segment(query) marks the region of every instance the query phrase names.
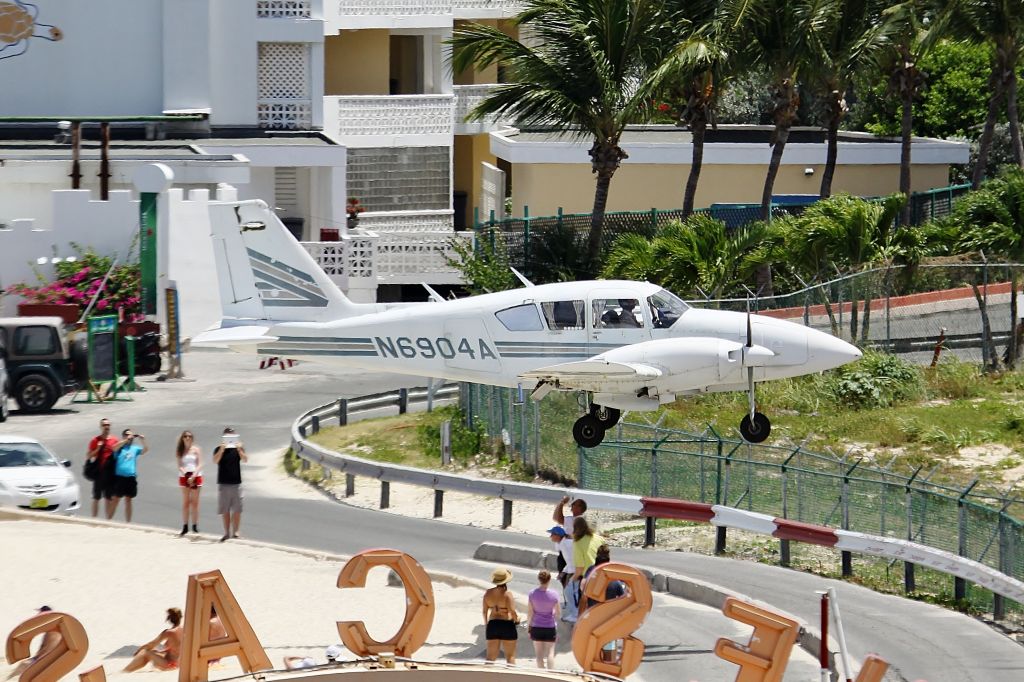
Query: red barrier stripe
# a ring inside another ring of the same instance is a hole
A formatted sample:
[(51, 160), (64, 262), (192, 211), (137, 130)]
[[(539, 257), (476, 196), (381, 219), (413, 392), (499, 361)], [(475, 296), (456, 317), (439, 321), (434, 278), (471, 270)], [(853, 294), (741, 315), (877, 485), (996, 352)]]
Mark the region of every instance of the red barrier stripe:
[(777, 538), (809, 543), (832, 547), (839, 541), (833, 529), (826, 527), (776, 517), (775, 521), (777, 529), (772, 535)]
[(650, 517), (678, 519), (702, 522), (709, 522), (715, 515), (712, 505), (664, 498), (653, 498), (641, 497), (642, 506), (641, 515)]

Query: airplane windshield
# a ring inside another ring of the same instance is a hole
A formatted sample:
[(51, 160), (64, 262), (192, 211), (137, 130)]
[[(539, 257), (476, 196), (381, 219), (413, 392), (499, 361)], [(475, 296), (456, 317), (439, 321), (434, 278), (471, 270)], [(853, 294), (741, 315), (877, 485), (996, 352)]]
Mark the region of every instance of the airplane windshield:
[(650, 306), (655, 328), (669, 328), (690, 308), (687, 304), (669, 291), (662, 289), (647, 299)]

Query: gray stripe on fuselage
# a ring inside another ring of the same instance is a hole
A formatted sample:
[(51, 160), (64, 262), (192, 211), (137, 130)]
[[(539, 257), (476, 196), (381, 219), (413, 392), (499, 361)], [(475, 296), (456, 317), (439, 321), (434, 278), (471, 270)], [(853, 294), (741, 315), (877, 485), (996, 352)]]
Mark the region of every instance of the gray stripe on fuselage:
[(313, 277), (306, 273), (290, 266), (280, 261), (277, 261), (263, 254), (252, 249), (247, 248), (247, 252), (249, 256), (270, 266), (281, 270), (293, 276), (306, 281), (311, 284), (315, 283)]

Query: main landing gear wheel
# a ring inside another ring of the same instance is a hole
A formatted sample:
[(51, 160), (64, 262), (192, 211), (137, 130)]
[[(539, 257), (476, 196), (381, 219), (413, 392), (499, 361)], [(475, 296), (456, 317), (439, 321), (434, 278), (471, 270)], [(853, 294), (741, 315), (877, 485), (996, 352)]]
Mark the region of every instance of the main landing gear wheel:
[(603, 440), (605, 431), (598, 419), (590, 414), (581, 417), (574, 423), (572, 431), (575, 440), (580, 446), (588, 448), (597, 447)]
[(592, 404), (590, 407), (590, 415), (594, 417), (600, 424), (602, 429), (606, 430), (610, 429), (618, 423), (621, 413), (619, 409)]
[(742, 437), (747, 441), (753, 443), (761, 443), (769, 436), (771, 429), (770, 421), (763, 413), (755, 412), (752, 421), (749, 414), (744, 417), (741, 422), (739, 427)]

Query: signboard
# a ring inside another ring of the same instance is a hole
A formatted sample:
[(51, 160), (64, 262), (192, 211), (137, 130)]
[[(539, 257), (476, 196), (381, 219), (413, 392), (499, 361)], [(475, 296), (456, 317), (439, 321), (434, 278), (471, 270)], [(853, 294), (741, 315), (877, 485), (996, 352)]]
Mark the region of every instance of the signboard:
[(117, 329), (118, 319), (115, 315), (88, 317), (87, 329), (88, 339), (88, 369), (90, 381), (94, 383), (113, 381), (117, 380)]
[(140, 192), (140, 267), (141, 291), (141, 307), (144, 315), (155, 315), (157, 311), (157, 202), (158, 194), (150, 192)]
[(165, 289), (167, 328), (168, 352), (171, 357), (180, 359), (180, 345), (179, 324), (178, 301), (178, 292), (174, 287)]

